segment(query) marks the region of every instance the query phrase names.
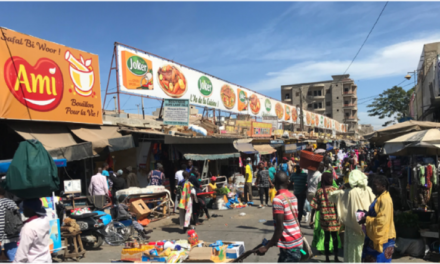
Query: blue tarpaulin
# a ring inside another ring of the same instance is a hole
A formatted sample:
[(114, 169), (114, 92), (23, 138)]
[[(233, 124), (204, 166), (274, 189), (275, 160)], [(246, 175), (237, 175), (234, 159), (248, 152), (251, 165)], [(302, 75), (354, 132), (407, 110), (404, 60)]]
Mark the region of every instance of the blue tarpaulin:
[[(12, 160), (1, 160), (0, 163), (0, 173), (6, 173), (8, 170)], [(54, 161), (57, 167), (66, 167), (67, 165), (67, 160), (65, 159), (54, 159)]]

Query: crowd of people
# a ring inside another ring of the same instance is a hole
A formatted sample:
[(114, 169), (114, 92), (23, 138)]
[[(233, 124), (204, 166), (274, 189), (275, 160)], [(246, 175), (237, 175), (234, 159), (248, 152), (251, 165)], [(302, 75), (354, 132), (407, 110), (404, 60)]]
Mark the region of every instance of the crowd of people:
[[(301, 251), (303, 247), (303, 239), (300, 226), (306, 207), (311, 206), (309, 227), (315, 230), (311, 246), (324, 253), (326, 257), (326, 262), (330, 262), (330, 257), (333, 252), (335, 262), (339, 262), (339, 250), (342, 246), (340, 233), (344, 231), (343, 240), (344, 262), (391, 262), (396, 236), (393, 218), (393, 204), (389, 191), (389, 183), (378, 161), (377, 151), (372, 151), (364, 148), (350, 151), (341, 150), (336, 153), (328, 152), (324, 154), (324, 159), (315, 170), (307, 170), (301, 167), (294, 158), (289, 159), (285, 157), (275, 170), (273, 183), (277, 191), (272, 203), (275, 226), (275, 230), (272, 238), (265, 246), (258, 249), (257, 254), (262, 255), (272, 246), (278, 246), (280, 250), (279, 262), (299, 262), (301, 258)], [(264, 186), (260, 187), (261, 201), (260, 207), (265, 204), (262, 198), (266, 191)], [(263, 164), (260, 168), (260, 177), (267, 178), (265, 169)], [(272, 163), (268, 168), (274, 168)], [(293, 193), (288, 190), (293, 188)]]

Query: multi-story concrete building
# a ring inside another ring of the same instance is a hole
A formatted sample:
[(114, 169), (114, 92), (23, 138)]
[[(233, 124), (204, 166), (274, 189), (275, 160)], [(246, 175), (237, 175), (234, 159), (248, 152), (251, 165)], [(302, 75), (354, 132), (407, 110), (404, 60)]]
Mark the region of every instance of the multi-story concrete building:
[(316, 82), (285, 85), (281, 86), (281, 98), (284, 103), (296, 106), (300, 106), (300, 94), (302, 90), (303, 99), (301, 107), (305, 110), (311, 111), (334, 119), (341, 123), (347, 124), (348, 126), (347, 132), (355, 134), (358, 128), (357, 105), (357, 86), (352, 79), (349, 78), (349, 74), (342, 75), (332, 75), (333, 80)]
[(417, 78), (414, 80), (414, 74), (409, 74), (411, 81), (415, 81), (417, 82), (416, 89), (413, 99), (410, 104), (410, 113), (413, 118), (417, 120), (425, 121), (440, 122), (440, 42), (436, 42), (424, 45), (417, 69)]

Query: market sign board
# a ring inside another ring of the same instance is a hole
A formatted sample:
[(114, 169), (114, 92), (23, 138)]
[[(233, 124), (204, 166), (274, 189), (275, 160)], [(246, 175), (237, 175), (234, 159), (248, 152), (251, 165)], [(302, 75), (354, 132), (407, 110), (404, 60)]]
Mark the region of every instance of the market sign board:
[[(185, 99), (189, 100), (190, 104), (236, 113), (260, 117), (267, 116), (276, 116), (278, 121), (293, 124), (300, 124), (300, 108), (279, 101), (207, 74), (182, 65), (166, 59), (135, 49), (116, 43), (119, 87), (121, 91), (133, 94), (164, 99)], [(320, 115), (313, 116), (313, 125), (311, 121), (310, 111), (308, 116), (304, 112), (304, 120), (308, 119), (309, 123), (303, 122), (308, 126), (330, 129), (329, 126), (331, 119)], [(344, 132), (339, 129), (338, 132)]]
[(262, 119), (264, 123), (270, 123), (272, 126), (272, 131), (277, 128), (278, 124), (278, 120), (277, 116), (263, 116)]
[(96, 124), (102, 124), (102, 113), (100, 87), (99, 60), (97, 55), (71, 48), (11, 30), (2, 28), (4, 35), (0, 34), (0, 118), (5, 119), (31, 120)]
[(257, 122), (253, 121), (252, 123), (251, 134), (252, 137), (271, 137), (272, 129), (272, 124), (268, 123)]
[(164, 99), (164, 106), (163, 104), (164, 109), (163, 122), (166, 125), (173, 125), (188, 126), (189, 124), (189, 113), (190, 111), (189, 100), (181, 99)]

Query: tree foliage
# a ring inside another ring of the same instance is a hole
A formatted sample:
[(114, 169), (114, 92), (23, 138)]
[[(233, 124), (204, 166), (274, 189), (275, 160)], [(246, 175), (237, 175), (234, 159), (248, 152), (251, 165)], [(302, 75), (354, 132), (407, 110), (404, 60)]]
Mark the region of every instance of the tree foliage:
[(381, 94), (375, 98), (373, 102), (366, 107), (371, 108), (368, 110), (369, 116), (378, 116), (379, 119), (389, 118), (393, 118), (393, 120), (386, 121), (382, 126), (386, 126), (398, 119), (409, 116), (409, 106), (411, 97), (414, 91), (414, 87), (406, 91), (401, 87), (395, 86), (391, 88), (386, 90)]

